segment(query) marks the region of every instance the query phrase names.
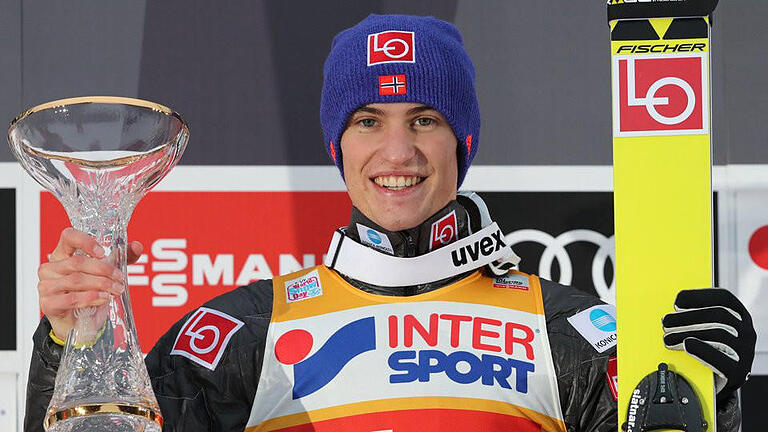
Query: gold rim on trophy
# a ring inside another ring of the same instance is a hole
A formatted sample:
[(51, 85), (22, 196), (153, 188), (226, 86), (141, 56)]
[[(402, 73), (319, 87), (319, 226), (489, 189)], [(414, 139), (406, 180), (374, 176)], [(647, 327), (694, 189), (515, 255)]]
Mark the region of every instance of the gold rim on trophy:
[(34, 155), (54, 160), (57, 160), (74, 163), (91, 168), (96, 168), (127, 165), (137, 160), (145, 158), (148, 155), (159, 153), (163, 151), (162, 146), (144, 155), (128, 156), (102, 161), (94, 161), (58, 155), (38, 151), (30, 147), (24, 147), (24, 151)]
[(145, 418), (153, 422), (162, 428), (163, 422), (162, 414), (144, 406), (117, 404), (106, 403), (108, 404), (86, 404), (77, 406), (48, 414), (44, 421), (44, 429), (47, 430), (57, 423), (71, 418), (104, 414), (127, 414), (140, 417)]
[(132, 98), (111, 96), (87, 96), (83, 97), (78, 97), (62, 99), (49, 102), (35, 106), (25, 111), (16, 117), (10, 124), (12, 126), (20, 120), (33, 113), (60, 106), (64, 106), (77, 104), (94, 103), (121, 104), (136, 106), (150, 109), (176, 117), (186, 126), (186, 124), (178, 113), (163, 105), (144, 100)]

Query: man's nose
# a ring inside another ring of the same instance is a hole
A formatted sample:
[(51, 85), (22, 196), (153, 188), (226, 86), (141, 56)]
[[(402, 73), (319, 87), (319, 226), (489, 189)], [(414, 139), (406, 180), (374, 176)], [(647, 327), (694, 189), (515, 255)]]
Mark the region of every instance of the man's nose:
[(391, 164), (400, 165), (405, 164), (415, 157), (418, 151), (416, 144), (416, 135), (409, 128), (402, 126), (395, 126), (386, 128), (380, 147), (379, 152), (381, 157)]

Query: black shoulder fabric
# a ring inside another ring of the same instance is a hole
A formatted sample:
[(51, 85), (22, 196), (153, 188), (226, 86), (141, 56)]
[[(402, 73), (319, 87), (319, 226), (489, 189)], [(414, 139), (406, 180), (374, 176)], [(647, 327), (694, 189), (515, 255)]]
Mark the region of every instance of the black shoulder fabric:
[(174, 324), (168, 332), (160, 338), (147, 357), (146, 362), (152, 380), (152, 384), (166, 422), (165, 430), (176, 431), (243, 430), (249, 417), (261, 370), (267, 332), (272, 312), (273, 293), (271, 280), (262, 280), (226, 293), (206, 302), (204, 306), (227, 314), (243, 322), (244, 326), (237, 331), (229, 341), (221, 358), (215, 369), (211, 370), (194, 362), (183, 356), (170, 354), (178, 333), (194, 310)]
[(53, 394), (55, 379), (60, 361), (63, 348), (52, 341), (49, 336), (51, 326), (47, 318), (43, 316), (33, 336), (33, 350), (31, 359), (27, 386), (26, 403), (24, 423), (24, 430), (28, 432), (43, 432), (43, 422), (48, 405)]
[(609, 358), (617, 353), (615, 347), (599, 354), (583, 336), (568, 322), (567, 318), (593, 306), (604, 303), (594, 296), (583, 291), (546, 280), (540, 279), (549, 340), (556, 373), (561, 406), (564, 418), (568, 431), (576, 431), (613, 432), (617, 430), (617, 403), (612, 394), (607, 374)]

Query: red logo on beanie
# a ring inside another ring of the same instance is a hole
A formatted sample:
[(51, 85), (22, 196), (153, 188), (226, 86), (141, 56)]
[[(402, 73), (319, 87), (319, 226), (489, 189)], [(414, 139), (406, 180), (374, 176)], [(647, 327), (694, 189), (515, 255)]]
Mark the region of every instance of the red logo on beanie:
[(379, 76), (379, 95), (400, 95), (407, 94), (406, 75), (391, 75)]
[(383, 63), (411, 63), (415, 62), (415, 37), (414, 32), (398, 31), (387, 31), (368, 35), (367, 52), (367, 66)]

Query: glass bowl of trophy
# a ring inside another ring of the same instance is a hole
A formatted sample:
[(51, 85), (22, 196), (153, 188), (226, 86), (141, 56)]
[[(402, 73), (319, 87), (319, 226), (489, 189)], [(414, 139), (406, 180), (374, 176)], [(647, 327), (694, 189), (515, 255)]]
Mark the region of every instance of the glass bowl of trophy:
[[(103, 259), (113, 264), (126, 274), (126, 227), (138, 201), (173, 168), (183, 153), (189, 137), (188, 127), (179, 115), (164, 106), (142, 100), (116, 97), (81, 97), (55, 101), (31, 108), (13, 120), (8, 131), (8, 141), (15, 156), (27, 172), (58, 199), (65, 209), (73, 227), (94, 236), (105, 251)], [(160, 431), (163, 421), (138, 342), (127, 282), (124, 291), (104, 305), (80, 308), (75, 311), (76, 324), (67, 337), (56, 379), (54, 392), (44, 422), (46, 431), (86, 432), (91, 431)]]

